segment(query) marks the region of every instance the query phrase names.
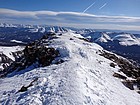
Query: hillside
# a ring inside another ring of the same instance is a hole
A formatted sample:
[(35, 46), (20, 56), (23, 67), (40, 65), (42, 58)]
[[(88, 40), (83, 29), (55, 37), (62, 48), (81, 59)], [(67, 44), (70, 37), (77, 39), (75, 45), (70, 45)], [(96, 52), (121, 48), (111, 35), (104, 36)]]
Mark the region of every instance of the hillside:
[[(55, 58), (55, 60), (49, 66), (39, 67), (38, 68), (37, 63), (34, 63), (28, 67), (24, 69), (17, 72), (15, 71), (9, 74), (4, 78), (0, 78), (0, 84), (1, 82), (0, 91), (0, 103), (3, 105), (22, 105), (20, 104), (29, 105), (139, 105), (140, 101), (140, 96), (137, 92), (126, 87), (120, 82), (125, 79), (120, 79), (113, 77), (113, 73), (119, 73), (127, 79), (132, 80), (137, 79), (132, 76), (129, 77), (122, 72), (120, 66), (116, 63), (108, 59), (103, 56), (101, 56), (102, 52), (106, 51), (100, 46), (98, 44), (87, 42), (87, 40), (79, 34), (75, 34), (70, 32), (67, 32), (62, 34), (56, 34), (56, 38), (50, 39), (48, 44), (46, 44), (47, 47), (51, 47), (59, 51), (60, 56)], [(54, 62), (61, 58), (65, 62), (63, 62), (57, 64)], [(21, 88), (24, 86), (24, 87), (28, 87), (27, 91), (25, 88), (24, 92)], [(123, 58), (122, 57), (115, 55), (119, 58)], [(112, 62), (115, 66), (111, 66)], [(42, 41), (48, 41), (47, 39)]]
[(89, 33), (84, 33), (83, 36), (92, 42), (95, 42), (102, 46), (104, 49), (108, 50), (124, 57), (135, 61), (140, 64), (140, 59), (139, 61), (140, 53), (140, 35), (136, 34), (132, 34), (123, 32), (118, 33), (114, 32), (93, 32)]

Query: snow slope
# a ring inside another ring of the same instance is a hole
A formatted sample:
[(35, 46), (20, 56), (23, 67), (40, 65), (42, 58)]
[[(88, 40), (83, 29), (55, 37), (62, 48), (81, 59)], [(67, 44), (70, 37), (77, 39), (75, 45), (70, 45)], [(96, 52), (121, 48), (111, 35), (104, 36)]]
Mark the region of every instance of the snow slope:
[[(140, 95), (133, 91), (127, 88), (121, 83), (119, 79), (117, 79), (112, 76), (115, 71), (118, 71), (118, 67), (114, 68), (110, 67), (111, 61), (99, 55), (100, 51), (104, 49), (98, 45), (94, 43), (88, 43), (75, 37), (78, 35), (71, 33), (66, 33), (61, 36), (58, 36), (59, 38), (53, 40), (50, 46), (54, 47), (59, 50), (62, 58), (66, 62), (59, 64), (53, 64), (47, 67), (42, 67), (31, 70), (34, 65), (27, 69), (19, 72), (15, 74), (13, 73), (8, 75), (8, 77), (0, 79), (0, 101), (1, 105), (139, 105), (140, 101)], [(33, 86), (29, 88), (27, 92), (17, 92), (23, 85), (27, 86), (33, 80), (38, 77), (39, 78), (34, 84)]]

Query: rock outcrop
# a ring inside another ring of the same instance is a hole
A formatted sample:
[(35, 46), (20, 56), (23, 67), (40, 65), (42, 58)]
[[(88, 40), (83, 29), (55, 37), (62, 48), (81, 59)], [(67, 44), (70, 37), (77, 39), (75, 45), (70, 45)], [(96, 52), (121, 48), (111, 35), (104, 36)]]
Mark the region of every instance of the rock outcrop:
[[(25, 47), (23, 51), (19, 53), (14, 53), (14, 55), (16, 59), (9, 67), (4, 70), (5, 71), (1, 73), (0, 77), (5, 76), (9, 73), (13, 72), (14, 71), (19, 71), (27, 68), (33, 64), (36, 63), (36, 67), (46, 66), (50, 65), (55, 58), (59, 56), (59, 51), (54, 48), (47, 46), (53, 38), (56, 38), (56, 35), (53, 33), (47, 33), (49, 34), (45, 35), (40, 39), (30, 43), (27, 45)], [(58, 64), (62, 62), (62, 61), (60, 62), (55, 62)]]
[[(121, 82), (127, 87), (132, 90), (136, 90), (139, 94), (140, 90), (140, 67), (136, 65), (135, 65), (129, 61), (121, 57), (118, 57), (114, 54), (104, 51), (99, 55), (106, 57), (105, 58), (109, 59), (114, 62), (110, 64), (111, 67), (115, 67), (115, 64), (113, 63), (116, 63), (120, 68), (120, 72), (123, 72), (126, 76), (128, 76), (126, 77), (122, 75), (118, 73), (114, 73), (113, 76), (124, 80)], [(126, 78), (129, 77), (133, 79), (132, 80), (128, 80), (130, 79)]]
[(0, 64), (1, 68), (0, 69), (0, 73), (10, 65), (13, 61), (12, 59), (11, 59), (1, 52), (0, 55)]

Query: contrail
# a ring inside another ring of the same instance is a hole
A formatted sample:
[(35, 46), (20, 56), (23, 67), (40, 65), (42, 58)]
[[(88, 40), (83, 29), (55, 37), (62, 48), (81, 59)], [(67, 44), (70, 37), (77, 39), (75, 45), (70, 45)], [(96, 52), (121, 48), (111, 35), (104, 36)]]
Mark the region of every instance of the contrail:
[(84, 10), (83, 13), (84, 13), (89, 9), (95, 4), (95, 2), (93, 3)]
[(104, 3), (99, 9), (100, 9), (104, 8), (107, 4), (108, 3)]

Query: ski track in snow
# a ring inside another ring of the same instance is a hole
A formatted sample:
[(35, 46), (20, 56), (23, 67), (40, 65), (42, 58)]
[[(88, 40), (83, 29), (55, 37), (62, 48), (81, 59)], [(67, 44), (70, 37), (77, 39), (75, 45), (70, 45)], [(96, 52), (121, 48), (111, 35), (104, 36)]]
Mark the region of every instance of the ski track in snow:
[[(103, 57), (98, 55), (99, 50), (104, 50), (98, 45), (93, 43), (89, 43), (74, 37), (76, 36), (72, 33), (66, 33), (59, 38), (54, 40), (51, 46), (57, 48), (60, 52), (65, 62), (61, 64), (57, 65), (54, 64), (47, 67), (42, 67), (23, 73), (15, 75), (10, 77), (10, 76), (0, 80), (0, 101), (1, 105), (139, 105), (140, 101), (140, 95), (133, 91), (127, 88), (121, 83), (119, 79), (117, 79), (112, 76), (113, 72), (118, 70), (118, 68), (113, 68), (109, 66), (111, 61)], [(21, 93), (16, 92), (24, 85), (27, 86), (32, 80), (37, 77), (39, 78), (37, 82), (25, 92)], [(73, 41), (68, 39), (73, 38)]]

